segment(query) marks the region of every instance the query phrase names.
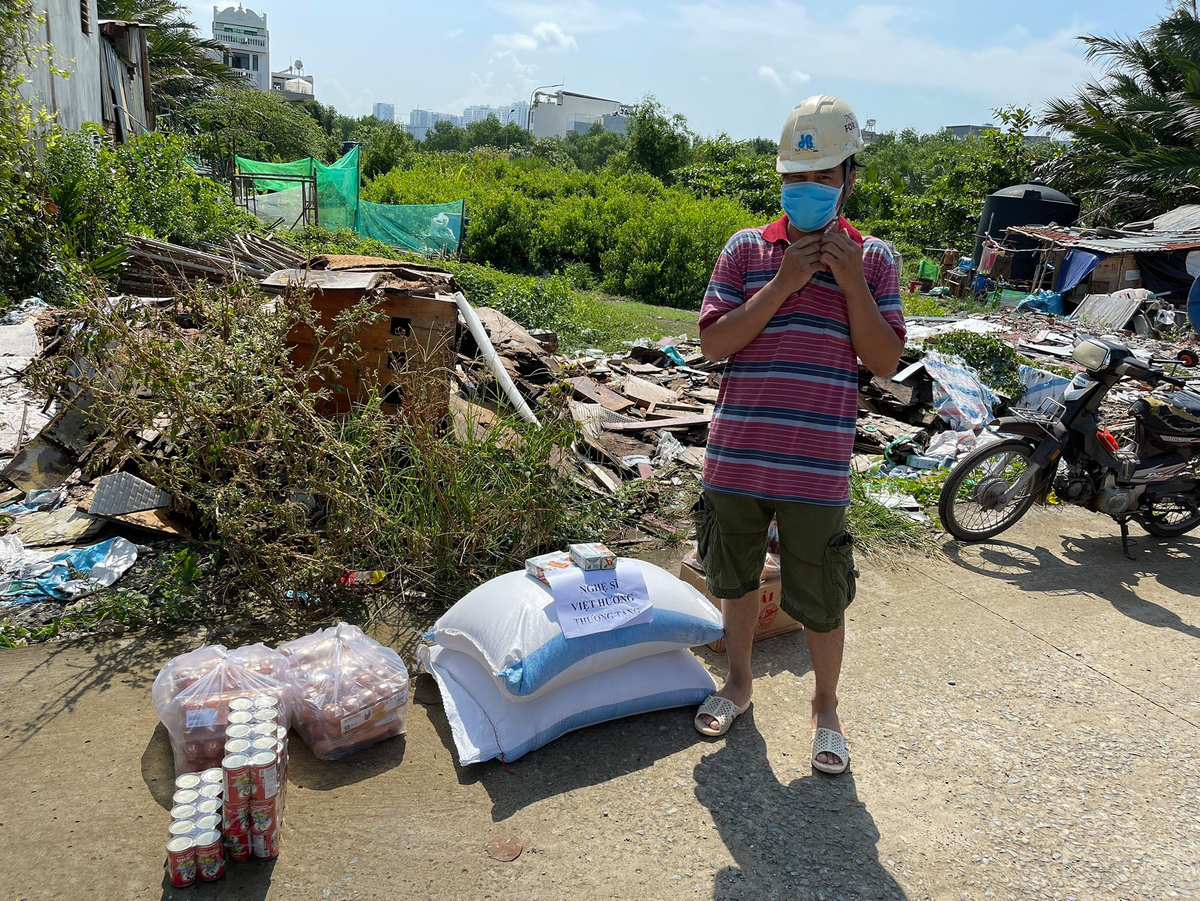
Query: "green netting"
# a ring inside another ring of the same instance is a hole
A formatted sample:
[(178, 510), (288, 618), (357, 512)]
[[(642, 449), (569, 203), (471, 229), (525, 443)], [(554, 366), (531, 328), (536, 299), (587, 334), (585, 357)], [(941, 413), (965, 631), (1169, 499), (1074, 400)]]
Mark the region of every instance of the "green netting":
[(364, 201), (359, 202), (359, 233), (366, 237), (428, 255), (451, 253), (457, 250), (461, 238), (464, 208), (463, 200), (448, 203), (417, 205), (402, 205), (380, 204)]
[(325, 165), (312, 158), (286, 163), (270, 163), (235, 157), (239, 172), (253, 177), (256, 190), (270, 192), (255, 196), (254, 212), (261, 220), (272, 221), (282, 218), (289, 223), (297, 221), (303, 209), (303, 189), (294, 182), (269, 178), (275, 176), (315, 177), (318, 225), (331, 230), (349, 229), (387, 244), (430, 255), (455, 252), (460, 244), (463, 228), (464, 204), (462, 200), (440, 204), (406, 205), (378, 204), (360, 200), (359, 148), (355, 147), (331, 165)]

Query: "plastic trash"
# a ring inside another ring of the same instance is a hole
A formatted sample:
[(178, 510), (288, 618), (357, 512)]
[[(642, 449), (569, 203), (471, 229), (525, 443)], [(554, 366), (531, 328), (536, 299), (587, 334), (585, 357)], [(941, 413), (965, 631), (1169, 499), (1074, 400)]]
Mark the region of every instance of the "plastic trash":
[(62, 601), (73, 601), (113, 584), (137, 561), (137, 547), (125, 538), (117, 537), (85, 548), (73, 548), (63, 551), (35, 551), (24, 548), (17, 534), (0, 537), (0, 572), (7, 574), (0, 578), (0, 603), (23, 603), (50, 598)]
[(278, 725), (287, 726), (290, 720), (294, 697), (286, 658), (264, 645), (258, 644), (231, 651), (220, 645), (205, 646), (172, 659), (161, 669), (152, 686), (152, 698), (157, 715), (168, 731), (174, 756), (176, 773), (195, 772), (222, 765), (231, 701), (236, 697), (274, 696), (278, 703)]
[(1034, 294), (1030, 294), (1016, 306), (1016, 311), (1032, 310), (1058, 316), (1064, 315), (1064, 309), (1062, 296), (1056, 292), (1044, 289)]
[(293, 725), (316, 757), (325, 760), (338, 759), (405, 732), (409, 682), (409, 673), (396, 651), (366, 636), (359, 627), (343, 623), (281, 645), (279, 650), (290, 662), (290, 677), (296, 700)]

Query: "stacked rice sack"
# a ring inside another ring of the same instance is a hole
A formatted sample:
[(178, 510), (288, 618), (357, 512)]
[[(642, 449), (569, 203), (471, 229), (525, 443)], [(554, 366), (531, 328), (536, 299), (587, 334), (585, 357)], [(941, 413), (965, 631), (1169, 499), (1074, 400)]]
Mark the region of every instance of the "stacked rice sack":
[(698, 590), (658, 567), (639, 560), (621, 560), (641, 571), (653, 608), (653, 620), (580, 637), (566, 639), (559, 624), (554, 599), (548, 586), (523, 571), (506, 574), (481, 585), (454, 605), (424, 637), (433, 644), (419, 648), (418, 658), (439, 684), (461, 765), (496, 759), (510, 762), (570, 731), (590, 725), (650, 711), (699, 704), (717, 688), (711, 676), (687, 648), (706, 644), (723, 636), (720, 615)]

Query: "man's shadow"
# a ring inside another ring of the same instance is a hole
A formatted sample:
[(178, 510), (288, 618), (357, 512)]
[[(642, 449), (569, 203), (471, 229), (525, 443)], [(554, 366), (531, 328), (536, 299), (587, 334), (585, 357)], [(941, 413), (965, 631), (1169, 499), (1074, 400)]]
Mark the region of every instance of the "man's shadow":
[(880, 862), (875, 848), (879, 837), (872, 817), (858, 798), (852, 770), (833, 778), (812, 771), (806, 748), (795, 756), (795, 765), (776, 771), (768, 762), (765, 742), (754, 723), (753, 707), (742, 716), (714, 753), (704, 756), (695, 769), (696, 797), (711, 813), (713, 824), (737, 864), (717, 872), (713, 894), (715, 901), (762, 901), (766, 899), (796, 900), (823, 897), (906, 899), (905, 893)]

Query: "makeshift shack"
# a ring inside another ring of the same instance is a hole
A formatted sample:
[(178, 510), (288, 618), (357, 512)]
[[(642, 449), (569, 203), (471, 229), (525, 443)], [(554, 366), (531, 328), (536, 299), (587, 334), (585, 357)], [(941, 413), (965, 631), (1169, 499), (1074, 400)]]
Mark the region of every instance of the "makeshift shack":
[(1103, 228), (1087, 229), (1032, 225), (1009, 227), (1007, 234), (1037, 241), (1039, 248), (1033, 291), (1049, 286), (1069, 301), (1091, 294), (1110, 294), (1130, 288), (1144, 288), (1182, 305), (1200, 266), (1200, 204), (1178, 208), (1151, 221), (1126, 224), (1116, 229)]
[(332, 387), (332, 397), (327, 410), (330, 415), (348, 412), (353, 405), (380, 391), (386, 410), (395, 411), (405, 405), (428, 421), (439, 421), (447, 415), (449, 404), (449, 375), (455, 347), (458, 312), (454, 302), (436, 297), (457, 290), (450, 274), (422, 266), (372, 258), (331, 256), (318, 258), (308, 270), (286, 269), (273, 273), (261, 282), (267, 293), (277, 296), (299, 287), (311, 291), (311, 303), (327, 336), (320, 339), (309, 325), (295, 325), (288, 336), (292, 362), (298, 366), (310, 365), (318, 348), (336, 328), (336, 318), (368, 296), (379, 316), (352, 337), (362, 349), (354, 363), (341, 366), (329, 384), (318, 374), (313, 377), (313, 387)]

